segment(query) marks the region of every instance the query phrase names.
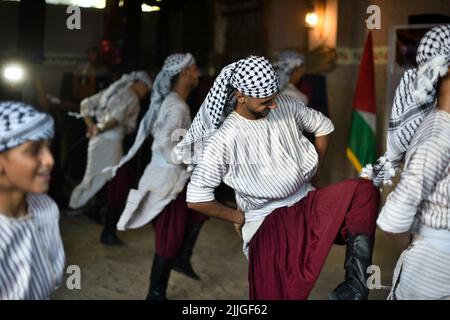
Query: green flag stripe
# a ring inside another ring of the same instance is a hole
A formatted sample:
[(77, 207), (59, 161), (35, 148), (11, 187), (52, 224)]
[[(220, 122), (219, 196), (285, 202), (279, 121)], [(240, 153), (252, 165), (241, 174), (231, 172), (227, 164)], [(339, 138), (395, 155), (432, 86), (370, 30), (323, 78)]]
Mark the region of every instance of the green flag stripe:
[(365, 166), (366, 164), (375, 162), (376, 159), (375, 148), (376, 141), (374, 132), (368, 124), (364, 119), (357, 111), (353, 111), (352, 116), (352, 120), (350, 133), (349, 146), (350, 150), (352, 151), (359, 161), (362, 166)]

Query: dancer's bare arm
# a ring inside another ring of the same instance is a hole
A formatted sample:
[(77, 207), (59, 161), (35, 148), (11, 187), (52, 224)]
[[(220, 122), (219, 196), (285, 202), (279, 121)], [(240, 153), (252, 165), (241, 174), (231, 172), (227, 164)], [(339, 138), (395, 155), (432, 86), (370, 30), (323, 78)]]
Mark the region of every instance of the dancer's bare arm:
[(389, 239), (393, 241), (397, 248), (403, 251), (404, 250), (408, 248), (412, 241), (412, 235), (410, 232), (404, 233), (398, 233), (384, 232), (385, 234)]
[(314, 176), (311, 180), (311, 184), (315, 187), (320, 187), (319, 180), (321, 170), (321, 166), (326, 153), (328, 148), (329, 138), (330, 134), (327, 135), (319, 136), (315, 138), (315, 143), (314, 143), (316, 151), (317, 151), (319, 159), (319, 162), (317, 170)]
[(206, 215), (220, 219), (237, 224), (244, 224), (244, 215), (242, 211), (231, 208), (224, 205), (216, 200), (212, 200), (214, 201), (196, 203), (188, 202), (187, 204), (190, 209), (197, 211)]
[(231, 208), (226, 206), (222, 204), (216, 200), (213, 201), (196, 203), (188, 202), (187, 204), (190, 209), (197, 211), (206, 215), (227, 221), (233, 223), (238, 236), (242, 239), (242, 227), (245, 221), (245, 217), (242, 211)]
[(329, 140), (330, 134), (326, 135), (315, 137), (315, 142), (314, 144), (319, 157), (319, 164), (321, 164), (324, 158), (328, 148)]
[(89, 116), (85, 116), (83, 119), (85, 123), (87, 128), (86, 133), (86, 137), (89, 138), (90, 138), (98, 133), (98, 129), (95, 124), (94, 120)]
[(91, 117), (89, 116), (85, 116), (83, 119), (85, 123), (88, 128), (95, 125), (95, 123)]

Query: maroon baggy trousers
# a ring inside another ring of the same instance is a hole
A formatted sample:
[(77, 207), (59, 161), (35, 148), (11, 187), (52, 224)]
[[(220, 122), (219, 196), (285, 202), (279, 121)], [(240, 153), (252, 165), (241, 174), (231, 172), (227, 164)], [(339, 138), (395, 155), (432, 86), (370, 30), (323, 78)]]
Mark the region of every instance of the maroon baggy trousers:
[(307, 196), (291, 207), (283, 207), (276, 210), (266, 217), (263, 223), (249, 243), (249, 293), (250, 299), (307, 299), (318, 277), (333, 243), (344, 244), (349, 234), (364, 234), (374, 236), (379, 206), (379, 192), (370, 181), (360, 179), (348, 180), (309, 192)]
[(155, 244), (156, 254), (166, 258), (174, 258), (177, 254), (183, 242), (186, 229), (190, 224), (207, 220), (209, 217), (188, 208), (186, 200), (186, 189), (179, 194), (175, 200), (171, 201), (159, 215), (152, 221), (155, 232)]

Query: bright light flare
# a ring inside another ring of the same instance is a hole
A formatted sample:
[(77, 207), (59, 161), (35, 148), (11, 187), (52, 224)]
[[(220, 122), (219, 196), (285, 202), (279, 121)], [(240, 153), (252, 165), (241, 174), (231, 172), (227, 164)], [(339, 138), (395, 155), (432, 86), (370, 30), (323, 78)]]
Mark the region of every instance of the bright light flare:
[(308, 12), (305, 19), (306, 24), (310, 27), (316, 27), (318, 24), (318, 15), (314, 12)]
[(141, 7), (142, 12), (153, 12), (160, 11), (160, 7), (158, 6), (153, 6), (145, 4), (142, 4)]
[(23, 67), (17, 64), (9, 64), (4, 67), (3, 71), (3, 75), (4, 79), (8, 81), (8, 82), (15, 83), (21, 82), (24, 78), (25, 74), (24, 69)]

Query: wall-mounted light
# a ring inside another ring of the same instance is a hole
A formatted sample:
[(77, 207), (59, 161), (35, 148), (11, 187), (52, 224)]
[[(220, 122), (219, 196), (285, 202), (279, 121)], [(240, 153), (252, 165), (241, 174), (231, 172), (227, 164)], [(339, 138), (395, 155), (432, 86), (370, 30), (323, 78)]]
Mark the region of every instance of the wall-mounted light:
[(309, 0), (308, 5), (308, 9), (305, 18), (305, 23), (307, 28), (314, 28), (318, 27), (321, 22), (321, 16), (323, 15), (323, 11), (324, 1), (320, 0)]
[(337, 30), (338, 6), (338, 0), (308, 0), (304, 13), (306, 10), (306, 15), (302, 17), (302, 23), (306, 26), (307, 30), (305, 39), (306, 43), (306, 46), (310, 52), (309, 59), (309, 67), (313, 70), (322, 70), (325, 72), (332, 69), (332, 66), (335, 60), (335, 55), (334, 48), (336, 48)]
[(316, 12), (312, 11), (308, 11), (305, 18), (305, 22), (307, 26), (307, 27), (311, 28), (315, 28), (318, 24), (319, 20), (318, 14)]

